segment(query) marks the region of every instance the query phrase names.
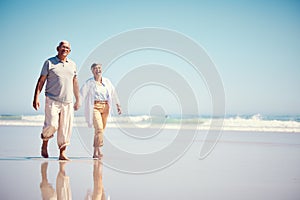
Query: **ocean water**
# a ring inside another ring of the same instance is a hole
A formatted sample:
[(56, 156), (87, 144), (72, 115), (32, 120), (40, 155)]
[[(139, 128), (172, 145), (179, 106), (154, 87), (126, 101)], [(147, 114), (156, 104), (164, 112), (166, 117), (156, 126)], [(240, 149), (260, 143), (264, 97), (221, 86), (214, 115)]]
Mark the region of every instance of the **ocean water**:
[[(197, 116), (178, 116), (174, 115), (168, 116), (150, 116), (146, 115), (124, 116), (113, 116), (108, 119), (108, 127), (122, 127), (145, 128), (153, 128), (161, 127), (165, 129), (191, 129), (206, 130), (213, 129), (229, 131), (249, 131), (272, 132), (300, 132), (300, 115), (283, 115), (277, 116), (256, 114), (254, 115), (230, 115), (223, 117)], [(44, 115), (0, 115), (0, 126), (43, 126)], [(77, 127), (87, 127), (83, 116), (76, 116), (74, 126)]]

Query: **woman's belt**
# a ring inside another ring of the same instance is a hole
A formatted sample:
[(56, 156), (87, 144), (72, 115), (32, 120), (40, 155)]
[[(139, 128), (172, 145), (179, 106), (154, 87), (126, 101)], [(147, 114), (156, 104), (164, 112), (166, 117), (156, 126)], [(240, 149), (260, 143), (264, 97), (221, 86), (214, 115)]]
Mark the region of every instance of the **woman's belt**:
[(97, 103), (106, 104), (108, 103), (108, 101), (104, 101), (100, 100), (102, 101), (98, 100), (95, 100), (94, 103), (97, 104)]

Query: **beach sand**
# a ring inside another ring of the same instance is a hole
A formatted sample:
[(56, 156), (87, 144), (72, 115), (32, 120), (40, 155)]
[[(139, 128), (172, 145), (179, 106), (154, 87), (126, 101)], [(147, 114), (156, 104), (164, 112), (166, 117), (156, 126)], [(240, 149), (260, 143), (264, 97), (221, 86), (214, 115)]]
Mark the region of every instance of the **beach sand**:
[[(113, 159), (136, 164), (134, 160), (126, 160), (120, 155), (104, 151), (103, 166), (92, 160), (89, 150), (82, 144), (82, 140), (76, 132), (72, 136), (71, 146), (67, 150), (67, 155), (73, 160), (69, 162), (61, 162), (57, 161), (58, 151), (55, 138), (50, 142), (49, 149), (50, 159), (40, 158), (40, 149), (41, 141), (39, 137), (42, 127), (28, 127), (0, 126), (0, 171), (1, 179), (0, 198), (5, 200), (16, 199), (41, 199), (46, 196), (64, 195), (73, 199), (86, 199), (96, 193), (100, 196), (104, 191), (106, 199), (116, 200), (121, 199), (129, 200), (136, 199), (150, 200), (155, 199), (223, 199), (288, 200), (298, 200), (300, 196), (300, 133), (245, 132), (237, 132), (227, 131), (223, 132), (219, 141), (211, 153), (204, 159), (199, 159), (200, 150), (203, 143), (205, 132), (200, 131), (192, 145), (180, 159), (167, 167), (151, 173), (142, 174), (123, 173), (110, 168), (106, 163)], [(130, 142), (122, 139), (122, 145), (130, 144)], [(117, 132), (114, 128), (107, 132)]]

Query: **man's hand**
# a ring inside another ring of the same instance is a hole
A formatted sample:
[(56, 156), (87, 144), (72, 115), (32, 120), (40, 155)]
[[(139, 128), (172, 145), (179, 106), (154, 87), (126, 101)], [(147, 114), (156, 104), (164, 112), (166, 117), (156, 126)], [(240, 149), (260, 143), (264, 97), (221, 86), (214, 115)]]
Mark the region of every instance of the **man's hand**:
[(80, 102), (78, 101), (76, 101), (74, 105), (74, 110), (77, 111), (80, 107)]
[(36, 100), (34, 100), (33, 103), (33, 108), (36, 110), (38, 110), (40, 106), (40, 103), (38, 99)]
[(43, 87), (46, 80), (47, 76), (41, 75), (38, 80), (36, 86), (33, 101), (33, 108), (36, 110), (38, 110), (40, 106), (39, 95), (42, 90)]

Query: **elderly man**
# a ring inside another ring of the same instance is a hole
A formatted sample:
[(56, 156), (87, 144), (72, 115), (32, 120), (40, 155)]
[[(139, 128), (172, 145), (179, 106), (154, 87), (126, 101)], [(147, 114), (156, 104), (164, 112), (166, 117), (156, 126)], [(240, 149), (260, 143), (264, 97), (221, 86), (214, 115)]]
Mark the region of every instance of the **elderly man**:
[[(65, 153), (66, 148), (70, 143), (70, 138), (72, 131), (74, 113), (74, 109), (77, 110), (80, 105), (79, 101), (80, 97), (77, 76), (76, 65), (72, 60), (67, 57), (71, 51), (70, 43), (67, 41), (61, 41), (57, 48), (57, 56), (47, 59), (44, 64), (35, 89), (33, 104), (34, 109), (38, 110), (40, 106), (39, 97), (45, 83), (47, 80), (45, 93), (46, 97), (45, 104), (45, 119), (41, 137), (43, 141), (42, 145), (41, 154), (44, 158), (48, 158), (48, 152), (47, 148), (49, 139), (53, 137), (54, 134), (57, 130), (57, 143), (60, 151), (59, 160), (69, 160)], [(75, 103), (73, 106), (73, 93), (75, 97)]]

